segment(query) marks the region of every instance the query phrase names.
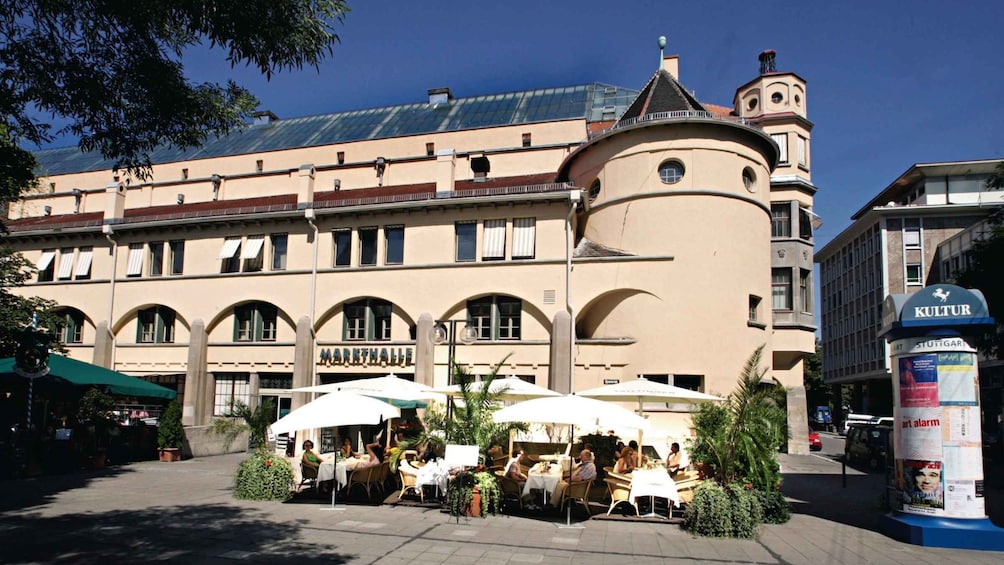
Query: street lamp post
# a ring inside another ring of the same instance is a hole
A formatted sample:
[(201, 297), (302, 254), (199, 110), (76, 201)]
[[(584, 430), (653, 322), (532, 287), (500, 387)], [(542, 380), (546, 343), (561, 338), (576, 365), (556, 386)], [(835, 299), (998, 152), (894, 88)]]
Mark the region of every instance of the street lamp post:
[[(463, 321), (465, 325), (461, 331), (459, 338), (462, 344), (468, 345), (473, 343), (479, 338), (477, 328), (465, 320), (436, 320), (433, 327), (432, 336), (433, 342), (438, 345), (448, 343), (448, 385), (454, 384), (455, 372), (455, 357), (457, 341), (457, 323)], [(449, 396), (447, 402), (447, 420), (452, 419), (453, 405), (453, 398)]]

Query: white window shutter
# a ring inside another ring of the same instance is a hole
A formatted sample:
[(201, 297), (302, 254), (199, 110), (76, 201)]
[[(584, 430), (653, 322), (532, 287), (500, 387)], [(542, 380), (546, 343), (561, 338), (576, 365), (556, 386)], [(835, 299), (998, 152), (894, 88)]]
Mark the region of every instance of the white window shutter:
[(79, 256), (75, 276), (79, 277), (86, 276), (90, 273), (93, 252), (91, 249), (79, 250)]
[(241, 259), (256, 259), (261, 251), (264, 243), (264, 235), (258, 235), (256, 236), (249, 236), (247, 239), (246, 245), (243, 249)]
[(219, 259), (232, 259), (241, 245), (241, 238), (237, 237), (238, 238), (226, 238), (224, 242), (223, 246), (219, 255)]
[(535, 253), (535, 218), (517, 218), (513, 220), (514, 227), (513, 232), (513, 251), (512, 256), (514, 259), (521, 258), (533, 258)]
[(506, 221), (504, 220), (484, 220), (484, 240), (482, 257), (486, 259), (491, 258), (496, 259), (500, 259), (504, 258), (505, 248), (505, 239)]
[(73, 271), (74, 253), (73, 249), (62, 253), (60, 259), (59, 267), (57, 275), (58, 279), (70, 279)]
[(144, 250), (144, 244), (130, 244), (127, 270), (126, 275), (129, 276), (137, 276), (142, 274)]
[(36, 264), (36, 269), (39, 271), (45, 271), (53, 261), (55, 256), (55, 251), (44, 251)]

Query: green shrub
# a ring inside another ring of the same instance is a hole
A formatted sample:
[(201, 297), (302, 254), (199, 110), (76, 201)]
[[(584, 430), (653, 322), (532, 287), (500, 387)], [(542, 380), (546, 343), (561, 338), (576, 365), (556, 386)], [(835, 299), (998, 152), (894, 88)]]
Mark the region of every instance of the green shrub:
[(491, 473), (482, 471), (483, 472), (462, 472), (457, 474), (453, 481), (449, 484), (446, 495), (447, 508), (451, 516), (458, 517), (467, 515), (473, 499), (473, 489), (476, 484), (479, 488), (480, 496), (480, 517), (484, 518), (490, 514), (495, 515), (501, 511), (501, 491), (495, 476)]
[(176, 400), (172, 400), (166, 407), (160, 417), (158, 423), (158, 446), (163, 449), (166, 448), (181, 448), (184, 436), (184, 429), (182, 423), (182, 410), (180, 405)]
[(783, 493), (778, 489), (767, 491), (753, 490), (758, 497), (763, 511), (763, 517), (764, 523), (773, 524), (782, 524), (788, 522), (791, 517), (791, 511), (790, 506)]
[(239, 466), (235, 480), (234, 494), (235, 498), (249, 500), (277, 500), (281, 501), (290, 498), (294, 482), (293, 466), (284, 458), (275, 455), (265, 450), (258, 450), (249, 458), (243, 461)]
[(712, 537), (754, 538), (763, 520), (763, 512), (757, 492), (735, 483), (723, 488), (709, 480), (695, 490), (694, 499), (685, 509), (683, 527), (697, 535)]

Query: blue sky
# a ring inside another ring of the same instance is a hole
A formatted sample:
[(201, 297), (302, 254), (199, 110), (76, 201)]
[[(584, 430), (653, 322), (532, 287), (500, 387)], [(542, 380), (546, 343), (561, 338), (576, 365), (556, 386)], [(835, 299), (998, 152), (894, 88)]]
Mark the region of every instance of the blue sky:
[(681, 82), (703, 101), (730, 106), (736, 87), (757, 76), (759, 51), (776, 49), (778, 70), (795, 72), (807, 80), (807, 109), (813, 122), (812, 173), (817, 187), (816, 210), (826, 221), (816, 237), (819, 248), (849, 224), (849, 216), (914, 163), (1004, 157), (1004, 74), (1000, 70), (1004, 41), (998, 25), (1004, 20), (1004, 2), (938, 1), (743, 2), (607, 1), (416, 2), (412, 1), (350, 2), (351, 11), (340, 28), (341, 43), (321, 68), (278, 74), (269, 83), (246, 68), (231, 69), (221, 55), (195, 50), (184, 61), (191, 77), (197, 81), (233, 78), (251, 89), (280, 118), (421, 101), (430, 87), (450, 86), (456, 97), (599, 81), (639, 89), (658, 67), (657, 36), (668, 36), (667, 53), (680, 54)]

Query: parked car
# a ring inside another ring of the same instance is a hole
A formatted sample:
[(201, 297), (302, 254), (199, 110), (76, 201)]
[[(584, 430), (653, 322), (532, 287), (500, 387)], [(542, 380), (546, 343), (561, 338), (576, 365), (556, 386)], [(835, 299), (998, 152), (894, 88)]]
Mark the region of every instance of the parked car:
[(866, 414), (847, 414), (839, 429), (840, 435), (847, 435), (850, 425), (857, 423), (871, 423), (875, 418), (874, 416)]
[(815, 431), (810, 427), (808, 430), (808, 439), (811, 452), (812, 451), (818, 451), (822, 449), (822, 444), (821, 439), (819, 433)]
[(845, 461), (850, 463), (857, 461), (865, 463), (869, 469), (876, 470), (886, 464), (886, 457), (888, 452), (890, 461), (892, 457), (892, 447), (893, 427), (885, 425), (854, 423), (849, 427), (845, 442)]

